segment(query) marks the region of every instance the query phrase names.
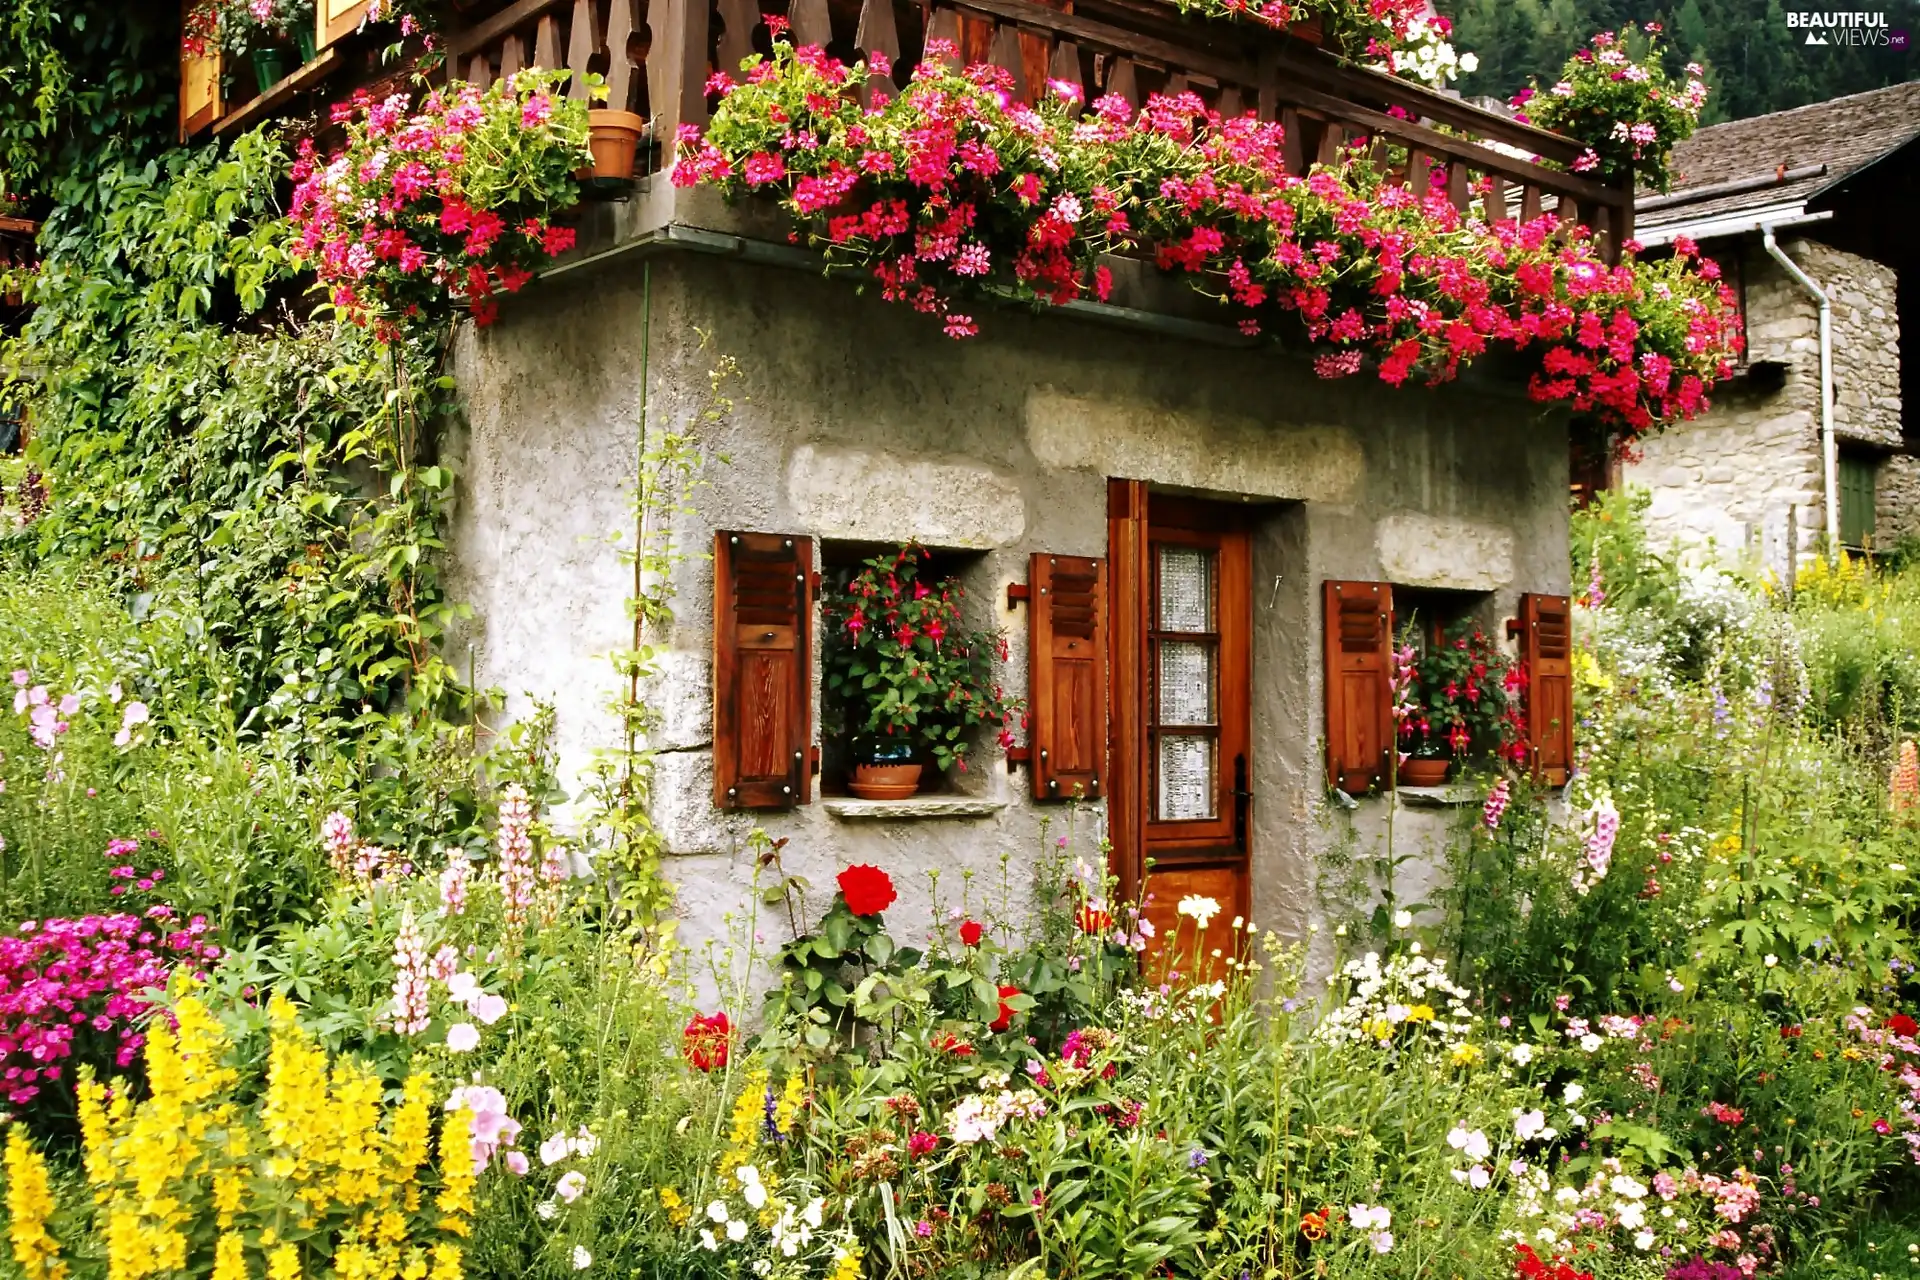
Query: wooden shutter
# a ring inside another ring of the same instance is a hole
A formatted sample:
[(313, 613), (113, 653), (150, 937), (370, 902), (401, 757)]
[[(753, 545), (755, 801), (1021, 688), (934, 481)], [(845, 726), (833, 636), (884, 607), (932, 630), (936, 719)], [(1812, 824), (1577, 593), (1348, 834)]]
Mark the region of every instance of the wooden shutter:
[(1324, 583), (1325, 691), (1329, 784), (1354, 796), (1365, 792), (1384, 775), (1385, 755), (1393, 740), (1391, 700), (1392, 646), (1392, 597), (1389, 583), (1329, 580)]
[(1106, 565), (1102, 559), (1038, 554), (1031, 556), (1029, 587), (1031, 773), (1033, 794), (1036, 799), (1101, 798), (1106, 748), (1107, 646), (1106, 623)]
[[(211, 46), (205, 55), (190, 55), (183, 44), (180, 54), (179, 117), (179, 139), (183, 144), (196, 134), (211, 126), (221, 113), (220, 87), (221, 67), (220, 51), (217, 39), (209, 42)], [(182, 0), (183, 32), (195, 0)]]
[(1566, 783), (1573, 760), (1572, 740), (1573, 716), (1571, 668), (1571, 625), (1570, 602), (1567, 596), (1526, 593), (1521, 596), (1519, 626), (1521, 659), (1526, 680), (1526, 731), (1534, 774), (1555, 786)]
[(316, 7), (316, 48), (323, 49), (359, 28), (369, 7), (368, 0), (318, 0)]
[(783, 809), (810, 801), (811, 693), (810, 640), (813, 608), (811, 539), (788, 535), (722, 531), (715, 534), (714, 685), (714, 804), (721, 809)]

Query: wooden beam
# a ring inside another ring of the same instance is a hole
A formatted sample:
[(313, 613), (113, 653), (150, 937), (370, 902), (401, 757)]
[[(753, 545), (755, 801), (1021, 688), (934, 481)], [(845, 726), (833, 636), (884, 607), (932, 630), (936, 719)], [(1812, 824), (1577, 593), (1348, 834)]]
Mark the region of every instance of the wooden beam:
[(341, 65), (343, 60), (337, 47), (329, 47), (314, 59), (234, 111), (214, 121), (213, 132), (217, 135), (243, 129), (267, 117), (304, 90), (314, 87)]

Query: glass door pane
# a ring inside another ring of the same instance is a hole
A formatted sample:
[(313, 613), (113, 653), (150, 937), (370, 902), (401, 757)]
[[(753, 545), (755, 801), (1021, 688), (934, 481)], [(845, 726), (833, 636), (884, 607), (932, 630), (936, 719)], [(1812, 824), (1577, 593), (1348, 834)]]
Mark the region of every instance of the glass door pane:
[(1163, 544), (1158, 547), (1159, 631), (1209, 632), (1213, 630), (1214, 554), (1201, 548)]

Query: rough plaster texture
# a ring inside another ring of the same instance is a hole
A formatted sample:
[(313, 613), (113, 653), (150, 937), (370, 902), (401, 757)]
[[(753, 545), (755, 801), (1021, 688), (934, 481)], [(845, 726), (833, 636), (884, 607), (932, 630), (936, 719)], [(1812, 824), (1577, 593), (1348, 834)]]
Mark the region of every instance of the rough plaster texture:
[[(578, 772), (614, 730), (599, 709), (614, 684), (602, 654), (626, 642), (628, 575), (609, 536), (629, 529), (645, 307), (650, 296), (649, 420), (659, 429), (693, 420), (717, 349), (740, 357), (734, 411), (700, 442), (711, 460), (676, 535), (692, 554), (675, 569), (676, 617), (651, 694), (661, 715), (653, 815), (672, 852), (685, 937), (718, 940), (747, 927), (753, 870), (744, 839), (756, 825), (788, 841), (785, 865), (826, 894), (839, 867), (862, 860), (894, 869), (905, 900), (891, 915), (907, 933), (930, 927), (935, 897), (1019, 915), (1037, 859), (1070, 815), (1026, 800), (1025, 778), (986, 753), (953, 789), (1006, 804), (990, 815), (897, 821), (835, 818), (820, 802), (789, 812), (725, 815), (711, 808), (711, 563), (702, 553), (716, 528), (791, 531), (824, 540), (921, 541), (961, 551), (974, 620), (1004, 627), (1011, 643), (1005, 684), (1024, 693), (1026, 613), (1006, 606), (1004, 584), (1025, 580), (1029, 553), (1105, 554), (1107, 477), (1126, 476), (1249, 506), (1254, 533), (1253, 894), (1257, 921), (1298, 937), (1312, 916), (1316, 853), (1356, 818), (1372, 839), (1374, 801), (1352, 817), (1323, 810), (1320, 584), (1328, 576), (1480, 590), (1489, 618), (1510, 616), (1520, 591), (1566, 591), (1566, 425), (1505, 385), (1395, 390), (1365, 379), (1321, 382), (1302, 361), (1267, 350), (1233, 351), (1004, 309), (988, 314), (982, 338), (954, 344), (918, 318), (832, 281), (689, 254), (604, 263), (589, 280), (562, 278), (522, 296), (501, 323), (462, 345), (460, 383), (471, 401), (463, 464), (469, 487), (455, 518), (455, 593), (474, 602), (479, 675), (516, 695), (557, 701), (563, 771)], [(1071, 818), (1084, 836), (1100, 834), (1098, 804)], [(1431, 813), (1399, 823), (1401, 838), (1447, 819)]]
[[(1783, 386), (1770, 393), (1742, 383), (1721, 392), (1710, 412), (1647, 440), (1642, 459), (1624, 469), (1627, 482), (1650, 488), (1649, 530), (1660, 541), (1704, 548), (1726, 557), (1750, 556), (1770, 570), (1785, 571), (1789, 509), (1795, 513), (1801, 560), (1813, 554), (1825, 525), (1820, 433), (1820, 380), (1817, 305), (1755, 241), (1742, 249), (1750, 362), (1776, 362), (1788, 366)], [(1803, 237), (1781, 246), (1833, 299), (1835, 426), (1840, 439), (1889, 448), (1901, 442), (1898, 330), (1893, 269)], [(1920, 498), (1903, 458), (1890, 481), (1883, 463), (1878, 510), (1882, 530), (1920, 521)]]

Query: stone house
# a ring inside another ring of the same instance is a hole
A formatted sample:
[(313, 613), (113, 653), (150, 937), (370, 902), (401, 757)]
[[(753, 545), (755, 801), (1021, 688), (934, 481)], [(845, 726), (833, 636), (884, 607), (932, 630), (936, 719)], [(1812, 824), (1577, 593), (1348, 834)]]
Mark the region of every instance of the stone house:
[[(1395, 621), (1473, 619), (1527, 659), (1536, 762), (1556, 782), (1571, 763), (1567, 531), (1568, 423), (1490, 361), (1437, 391), (1317, 377), (1307, 356), (1253, 343), (1206, 301), (1139, 262), (1116, 261), (1110, 301), (982, 312), (980, 337), (956, 343), (912, 313), (823, 274), (776, 218), (668, 183), (657, 145), (622, 198), (585, 207), (578, 248), (455, 351), (466, 421), (445, 449), (459, 479), (447, 585), (474, 610), (467, 643), (478, 682), (507, 690), (510, 715), (554, 705), (564, 784), (578, 795), (598, 752), (621, 745), (615, 653), (635, 647), (636, 523), (667, 518), (680, 557), (667, 573), (674, 618), (645, 637), (661, 652), (643, 691), (654, 708), (652, 813), (678, 886), (684, 938), (724, 939), (756, 900), (750, 832), (785, 840), (784, 866), (813, 884), (817, 912), (843, 865), (870, 862), (895, 872), (909, 929), (933, 920), (933, 876), (945, 903), (1016, 915), (1043, 855), (1064, 832), (1112, 844), (1111, 867), (1165, 924), (1180, 896), (1205, 893), (1225, 905), (1216, 932), (1241, 915), (1298, 937), (1312, 914), (1319, 855), (1351, 838), (1374, 842), (1397, 808), (1396, 840), (1437, 848), (1462, 797), (1443, 790), (1378, 795), (1393, 730), (1388, 686)], [(783, 9), (798, 38), (848, 58), (884, 51), (903, 83), (915, 53), (939, 37), (1033, 85), (1062, 77), (1133, 100), (1170, 86), (1284, 122), (1295, 172), (1355, 141), (1397, 142), (1414, 161), (1445, 170), (1448, 195), (1464, 208), (1473, 190), (1521, 210), (1581, 207), (1617, 235), (1631, 225), (1632, 192), (1532, 162), (1574, 160), (1578, 144), (1328, 55), (1309, 37), (1191, 19), (1137, 0), (1076, 0), (1071, 13), (1033, 0), (795, 0)], [(971, 766), (902, 801), (848, 795), (844, 744), (822, 732), (820, 589), (868, 555), (913, 539), (966, 587), (968, 621), (1008, 637), (1000, 682), (1030, 705), (1010, 753), (983, 739)], [(765, 42), (756, 0), (520, 0), (472, 4), (444, 44), (449, 65), (479, 83), (531, 64), (595, 71), (660, 140), (707, 118), (706, 77)], [(339, 0), (324, 3), (319, 59), (253, 100), (207, 94), (181, 106), (185, 132), (319, 102), (377, 63)], [(635, 513), (643, 458), (685, 429), (704, 457), (697, 485), (662, 512)], [(723, 354), (738, 361), (727, 411), (709, 416), (709, 372)]]
[[(1689, 237), (1714, 259), (1742, 300), (1748, 349), (1738, 377), (1717, 391), (1713, 411), (1650, 440), (1618, 478), (1652, 491), (1651, 530), (1662, 539), (1696, 545), (1710, 541), (1727, 556), (1751, 555), (1777, 573), (1824, 545), (1829, 529), (1845, 547), (1888, 547), (1903, 536), (1920, 534), (1920, 422), (1902, 407), (1915, 401), (1900, 354), (1920, 316), (1920, 264), (1903, 214), (1920, 177), (1920, 84), (1911, 83), (1700, 130), (1673, 152), (1674, 190), (1638, 201), (1638, 238), (1651, 248)], [(1825, 346), (1817, 290), (1829, 299)], [(1823, 359), (1831, 397), (1830, 414), (1823, 416)]]

